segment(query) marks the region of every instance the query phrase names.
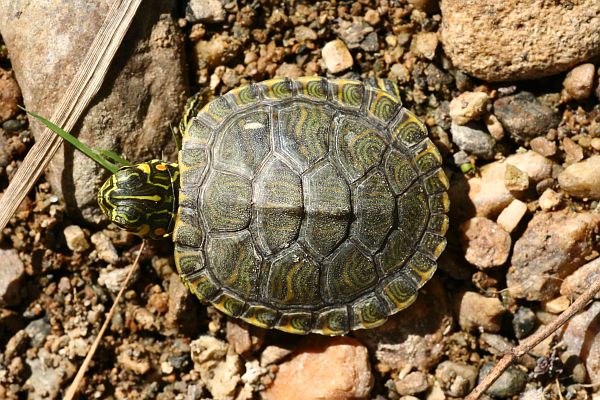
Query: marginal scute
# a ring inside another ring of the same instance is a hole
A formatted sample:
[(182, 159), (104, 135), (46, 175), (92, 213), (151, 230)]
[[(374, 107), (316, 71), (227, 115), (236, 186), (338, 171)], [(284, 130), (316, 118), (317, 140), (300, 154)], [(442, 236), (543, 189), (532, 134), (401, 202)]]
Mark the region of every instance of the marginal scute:
[(325, 157), (328, 151), (328, 142), (332, 119), (331, 112), (325, 106), (299, 100), (276, 111), (277, 124), (276, 128), (276, 145), (281, 152), (286, 155), (291, 162), (295, 163), (302, 172), (315, 162)]
[(308, 312), (285, 312), (281, 316), (276, 328), (285, 332), (296, 334), (308, 334), (312, 327), (312, 314)]
[(303, 207), (301, 178), (285, 164), (277, 158), (273, 158), (263, 167), (254, 184), (255, 188), (253, 202), (256, 215), (255, 223), (256, 237), (259, 245), (264, 253), (271, 254), (286, 246), (297, 237), (302, 219)]
[(376, 295), (367, 295), (353, 303), (351, 308), (352, 316), (352, 325), (351, 329), (369, 329), (383, 324), (387, 319), (388, 311), (385, 303), (380, 300)]
[(259, 96), (258, 89), (256, 85), (250, 84), (252, 85), (246, 85), (232, 90), (225, 95), (225, 97), (229, 98), (235, 105), (243, 109), (254, 104), (259, 100)]
[(372, 88), (368, 88), (370, 95), (369, 113), (385, 125), (393, 118), (397, 111), (399, 104), (395, 97), (383, 91)]
[(175, 242), (184, 246), (196, 248), (200, 248), (202, 244), (204, 237), (203, 231), (197, 226), (192, 225), (188, 223), (182, 223), (181, 221), (177, 221), (177, 226), (174, 232), (174, 240)]
[(376, 171), (371, 174), (355, 188), (353, 196), (355, 220), (351, 226), (351, 236), (372, 254), (380, 249), (394, 223), (394, 197), (390, 191), (382, 172)]
[(279, 313), (275, 310), (271, 308), (259, 305), (250, 305), (244, 312), (241, 317), (245, 321), (257, 326), (264, 328), (271, 328), (275, 326), (279, 317)]
[(207, 180), (203, 197), (200, 203), (201, 205), (202, 214), (206, 220), (208, 231), (234, 231), (246, 228), (250, 221), (251, 192), (252, 193), (250, 181), (246, 178), (238, 175), (216, 171), (212, 171)]
[(270, 148), (269, 139), (270, 133), (269, 110), (265, 107), (258, 107), (257, 109), (240, 117), (234, 119), (223, 132), (217, 140), (215, 144), (214, 159), (215, 164), (218, 168), (243, 175), (249, 178), (253, 177)]
[(267, 297), (277, 304), (284, 306), (315, 306), (321, 303), (321, 299), (319, 295), (319, 284), (320, 272), (318, 264), (314, 261), (296, 244), (291, 247), (281, 252), (279, 256), (271, 263), (268, 279), (268, 292)]
[(326, 100), (328, 95), (328, 84), (326, 79), (319, 77), (302, 77), (295, 80), (295, 82), (298, 86), (298, 94), (301, 95), (320, 100)]
[(401, 148), (411, 147), (421, 142), (427, 138), (427, 131), (425, 127), (414, 114), (407, 110), (404, 109), (400, 114), (400, 118), (397, 118), (392, 129), (392, 143)]
[(437, 267), (436, 262), (431, 259), (424, 254), (416, 250), (407, 264), (407, 270), (413, 277), (417, 283), (419, 288), (427, 282), (431, 277), (435, 271)]
[(292, 85), (292, 81), (286, 78), (277, 78), (265, 81), (257, 85), (263, 89), (264, 96), (268, 99), (279, 100), (291, 97), (293, 94)]
[(446, 239), (442, 236), (430, 233), (431, 232), (425, 232), (422, 238), (419, 246), (419, 250), (435, 260), (441, 255), (446, 246)]
[(366, 290), (373, 287), (379, 279), (375, 265), (368, 257), (361, 253), (359, 249), (351, 242), (347, 241), (340, 246), (336, 251), (324, 264), (325, 286), (324, 288), (326, 301), (333, 304), (353, 300)]
[(396, 150), (389, 150), (385, 156), (384, 163), (384, 171), (390, 186), (395, 194), (398, 195), (404, 193), (410, 186), (417, 179), (418, 175), (411, 163), (409, 158), (405, 156), (400, 152)]
[(449, 219), (447, 215), (443, 214), (434, 214), (430, 216), (427, 230), (438, 235), (444, 236), (448, 230), (449, 224)]
[(341, 335), (347, 333), (349, 329), (348, 312), (346, 307), (336, 307), (321, 311), (318, 315), (312, 331), (325, 335)]
[(419, 146), (415, 159), (416, 165), (418, 170), (420, 174), (425, 174), (441, 166), (442, 160), (441, 156), (438, 150), (431, 141), (428, 139), (422, 142)]
[(183, 132), (184, 139), (185, 139), (182, 143), (182, 147), (183, 149), (196, 147), (201, 146), (207, 146), (212, 138), (213, 130), (209, 125), (198, 117), (194, 117)]
[(175, 262), (178, 274), (183, 278), (186, 278), (192, 276), (200, 271), (204, 268), (204, 264), (203, 255), (199, 248), (189, 247), (176, 243), (175, 246)]
[(361, 177), (368, 171), (380, 163), (383, 154), (386, 148), (386, 142), (373, 127), (368, 121), (352, 115), (344, 115), (335, 119), (335, 155), (343, 170), (346, 177), (352, 183)]
[(363, 96), (365, 95), (365, 90), (364, 85), (357, 81), (343, 80), (330, 81), (330, 85), (333, 96), (332, 100), (341, 106), (353, 109), (361, 108)]
[(404, 309), (414, 302), (417, 296), (417, 287), (411, 278), (401, 271), (390, 281), (384, 285), (382, 293), (391, 311), (394, 312)]
[(207, 262), (216, 278), (220, 282), (223, 287), (227, 287), (244, 297), (250, 299), (256, 299), (258, 295), (257, 290), (260, 271), (259, 261), (255, 256), (250, 233), (246, 230), (229, 234), (209, 235), (206, 246)]
[(212, 301), (217, 295), (220, 291), (220, 287), (219, 287), (217, 282), (214, 281), (206, 270), (202, 270), (190, 276), (184, 278), (184, 282), (188, 287), (192, 293), (194, 293), (202, 302), (208, 301)]
[(435, 194), (448, 191), (449, 186), (449, 182), (447, 177), (441, 168), (439, 169), (424, 179), (424, 185), (426, 190), (428, 194)]
[(305, 216), (302, 231), (302, 238), (319, 256), (324, 257), (330, 254), (337, 244), (344, 239), (351, 217), (350, 191), (346, 183), (338, 174), (331, 164), (325, 163), (318, 168), (305, 175), (303, 181)]
[(241, 299), (231, 293), (223, 292), (215, 298), (211, 300), (211, 303), (219, 310), (228, 315), (235, 317), (239, 317), (242, 313), (244, 309), (245, 302)]
[(233, 110), (231, 105), (227, 101), (225, 97), (219, 97), (206, 105), (203, 110), (206, 116), (210, 118), (215, 125), (218, 125), (223, 122), (226, 118), (232, 114)]
[(429, 196), (429, 206), (432, 214), (437, 214), (442, 213), (444, 214), (449, 212), (450, 202), (449, 197), (446, 191), (441, 193), (437, 193)]

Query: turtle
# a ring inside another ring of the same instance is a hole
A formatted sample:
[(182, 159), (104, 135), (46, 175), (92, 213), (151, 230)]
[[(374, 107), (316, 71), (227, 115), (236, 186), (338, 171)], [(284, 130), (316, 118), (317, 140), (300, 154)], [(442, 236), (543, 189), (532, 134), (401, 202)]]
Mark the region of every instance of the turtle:
[(383, 324), (389, 316), (409, 306), (416, 298), (418, 290), (431, 278), (446, 244), (445, 234), (449, 224), (448, 180), (442, 168), (442, 158), (422, 122), (401, 104), (397, 86), (386, 80), (359, 81), (316, 77), (277, 78), (236, 88), (202, 106), (198, 96), (190, 98), (179, 127), (182, 139), (177, 163), (154, 160), (120, 169), (102, 185), (98, 198), (101, 209), (117, 225), (146, 238), (173, 237), (175, 265), (185, 286), (203, 302), (210, 303), (226, 314), (263, 328), (273, 328), (297, 334), (343, 335), (353, 330), (372, 328)]

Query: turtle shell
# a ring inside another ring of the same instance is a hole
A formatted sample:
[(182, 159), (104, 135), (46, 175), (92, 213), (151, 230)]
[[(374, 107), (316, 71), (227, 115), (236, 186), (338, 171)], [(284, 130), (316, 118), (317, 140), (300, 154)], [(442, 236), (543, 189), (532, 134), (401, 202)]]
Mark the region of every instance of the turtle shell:
[(379, 326), (390, 316), (415, 301), (418, 289), (435, 273), (436, 261), (446, 244), (444, 236), (448, 226), (448, 181), (441, 167), (441, 158), (422, 123), (401, 105), (399, 99), (380, 89), (355, 81), (306, 77), (295, 79), (275, 79), (235, 89), (209, 103), (198, 111), (192, 102), (182, 121), (183, 140), (179, 158), (181, 181), (179, 213), (174, 233), (176, 265), (185, 285), (202, 300), (207, 301), (223, 312), (258, 326), (302, 334), (313, 332), (330, 335), (344, 334), (350, 330)]

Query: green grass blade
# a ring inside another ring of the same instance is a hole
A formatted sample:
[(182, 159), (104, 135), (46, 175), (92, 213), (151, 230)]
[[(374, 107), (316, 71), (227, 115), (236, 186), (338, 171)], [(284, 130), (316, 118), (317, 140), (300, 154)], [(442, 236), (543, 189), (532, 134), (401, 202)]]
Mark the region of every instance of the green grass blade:
[(51, 130), (73, 146), (103, 167), (113, 173), (117, 172), (118, 167), (113, 164), (104, 158), (99, 154), (81, 142), (76, 138), (58, 126), (39, 115), (20, 107), (26, 112), (31, 115), (46, 126)]
[(115, 163), (121, 166), (131, 166), (134, 164), (132, 164), (113, 151), (107, 150), (99, 150), (99, 153), (103, 156)]

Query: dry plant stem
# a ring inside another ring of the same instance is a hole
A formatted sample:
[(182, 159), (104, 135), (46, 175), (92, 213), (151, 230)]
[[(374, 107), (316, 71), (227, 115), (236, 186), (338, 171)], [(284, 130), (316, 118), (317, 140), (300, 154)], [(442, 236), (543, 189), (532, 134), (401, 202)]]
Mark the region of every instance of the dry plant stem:
[(597, 279), (592, 285), (573, 302), (570, 307), (544, 328), (524, 340), (517, 346), (512, 349), (509, 353), (505, 354), (488, 375), (486, 375), (476, 388), (464, 399), (468, 400), (477, 400), (493, 383), (512, 362), (524, 355), (539, 343), (556, 331), (566, 322), (583, 309), (594, 297), (596, 293), (600, 291), (600, 279)]
[[(55, 110), (50, 120), (67, 131), (71, 130), (100, 88), (111, 62), (127, 31), (142, 0), (115, 0), (112, 4), (104, 22), (90, 46), (88, 51), (71, 84), (67, 89)], [(25, 158), (0, 201), (0, 232), (4, 228), (26, 195), (33, 186), (64, 140), (46, 128)]]
[(83, 379), (91, 361), (108, 326), (117, 308), (119, 301), (128, 285), (131, 278), (138, 266), (140, 257), (143, 251), (146, 242), (143, 241), (134, 262), (129, 271), (116, 297), (96, 338), (87, 354), (74, 379), (67, 391), (63, 400), (72, 400), (76, 394), (81, 382)]

